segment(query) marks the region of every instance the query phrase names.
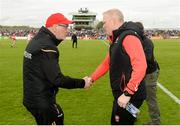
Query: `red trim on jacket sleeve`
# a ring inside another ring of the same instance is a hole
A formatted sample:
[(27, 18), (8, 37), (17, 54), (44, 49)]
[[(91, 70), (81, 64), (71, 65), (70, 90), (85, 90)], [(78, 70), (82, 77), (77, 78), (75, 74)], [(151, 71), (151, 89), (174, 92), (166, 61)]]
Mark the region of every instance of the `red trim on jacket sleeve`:
[(110, 58), (108, 53), (106, 57), (103, 61), (92, 74), (91, 77), (93, 81), (95, 81), (99, 79), (101, 77), (108, 72), (109, 68), (109, 62)]
[(132, 35), (128, 35), (128, 37), (127, 35), (123, 41), (123, 46), (126, 51), (127, 54), (129, 55), (131, 64), (132, 66), (132, 70), (131, 77), (128, 83), (126, 88), (124, 90), (128, 91), (128, 93), (133, 94), (138, 90), (138, 87), (140, 83), (143, 79), (145, 75), (147, 66), (146, 61), (145, 55), (143, 49), (143, 48), (140, 41), (137, 37)]

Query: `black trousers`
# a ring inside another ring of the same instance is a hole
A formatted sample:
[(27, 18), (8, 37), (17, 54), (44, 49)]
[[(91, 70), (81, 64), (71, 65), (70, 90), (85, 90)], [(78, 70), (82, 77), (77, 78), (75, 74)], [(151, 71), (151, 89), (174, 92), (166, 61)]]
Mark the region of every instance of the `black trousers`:
[(40, 125), (63, 125), (64, 123), (64, 114), (60, 106), (56, 104), (52, 104), (52, 105), (46, 108), (32, 108), (26, 107), (29, 112), (31, 112), (32, 116), (33, 115), (35, 119), (37, 124)]
[[(136, 118), (129, 113), (126, 109), (122, 108), (118, 105), (117, 100), (114, 100), (113, 105), (111, 119), (111, 124), (114, 125), (133, 125), (136, 119)], [(140, 107), (142, 104), (144, 100), (137, 100), (139, 101), (135, 101), (131, 102), (132, 104), (138, 108), (140, 108)]]
[(77, 41), (73, 41), (72, 46), (74, 49), (74, 43), (76, 48), (77, 48)]

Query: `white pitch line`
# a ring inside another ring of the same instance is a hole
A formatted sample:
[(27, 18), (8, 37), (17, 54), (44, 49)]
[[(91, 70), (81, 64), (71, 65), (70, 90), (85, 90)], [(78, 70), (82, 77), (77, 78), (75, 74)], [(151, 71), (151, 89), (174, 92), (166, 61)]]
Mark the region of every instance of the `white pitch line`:
[[(158, 87), (160, 87), (161, 90), (165, 93), (178, 104), (180, 104), (180, 99), (177, 97), (166, 88), (161, 84), (159, 82), (157, 83)], [(105, 45), (109, 46), (110, 45), (106, 43), (108, 42), (103, 41)]]
[(110, 46), (108, 43), (103, 40), (102, 41), (105, 45)]
[(161, 89), (170, 97), (178, 104), (180, 104), (180, 99), (173, 94), (161, 84), (158, 82), (157, 84), (160, 88)]

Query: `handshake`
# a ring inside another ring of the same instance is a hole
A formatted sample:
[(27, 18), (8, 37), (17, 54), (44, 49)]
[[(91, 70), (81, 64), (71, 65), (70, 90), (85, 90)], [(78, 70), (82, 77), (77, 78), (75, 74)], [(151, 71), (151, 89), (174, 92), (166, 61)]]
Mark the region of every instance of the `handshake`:
[(87, 89), (91, 87), (93, 82), (92, 78), (87, 76), (83, 78), (85, 82), (85, 84), (84, 88)]

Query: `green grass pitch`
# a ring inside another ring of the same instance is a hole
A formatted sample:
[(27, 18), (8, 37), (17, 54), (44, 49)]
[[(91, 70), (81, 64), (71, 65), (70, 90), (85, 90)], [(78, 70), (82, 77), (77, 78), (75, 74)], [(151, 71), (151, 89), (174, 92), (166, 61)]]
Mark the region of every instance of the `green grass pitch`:
[[(10, 48), (11, 40), (7, 39), (0, 39), (0, 124), (3, 125), (18, 124), (16, 125), (25, 124), (36, 124), (33, 118), (29, 112), (23, 107), (22, 102), (22, 65), (23, 53), (27, 43), (25, 40), (18, 40), (16, 48)], [(57, 101), (61, 106), (65, 114), (65, 124), (72, 125), (76, 124), (77, 125), (83, 124), (86, 125), (110, 125), (110, 120), (112, 105), (112, 100), (113, 100), (109, 82), (109, 74), (106, 74), (105, 76), (96, 81), (94, 86), (90, 90), (77, 89), (69, 90), (61, 88), (57, 96)], [(108, 47), (104, 44), (102, 40), (87, 40), (82, 41), (79, 40), (77, 49), (71, 47), (71, 41), (65, 41), (58, 47), (60, 51), (60, 63), (62, 72), (66, 75), (73, 77), (81, 78), (87, 75), (90, 75), (101, 62), (104, 58), (108, 51)], [(168, 40), (154, 40), (155, 48), (155, 54), (161, 68), (159, 82), (180, 99), (180, 39), (176, 39), (172, 40), (168, 39)], [(176, 103), (159, 88), (157, 94), (161, 112), (161, 120), (163, 125), (180, 124), (180, 105)], [(136, 122), (137, 126), (149, 121), (148, 111), (145, 101), (141, 108), (141, 112)]]

